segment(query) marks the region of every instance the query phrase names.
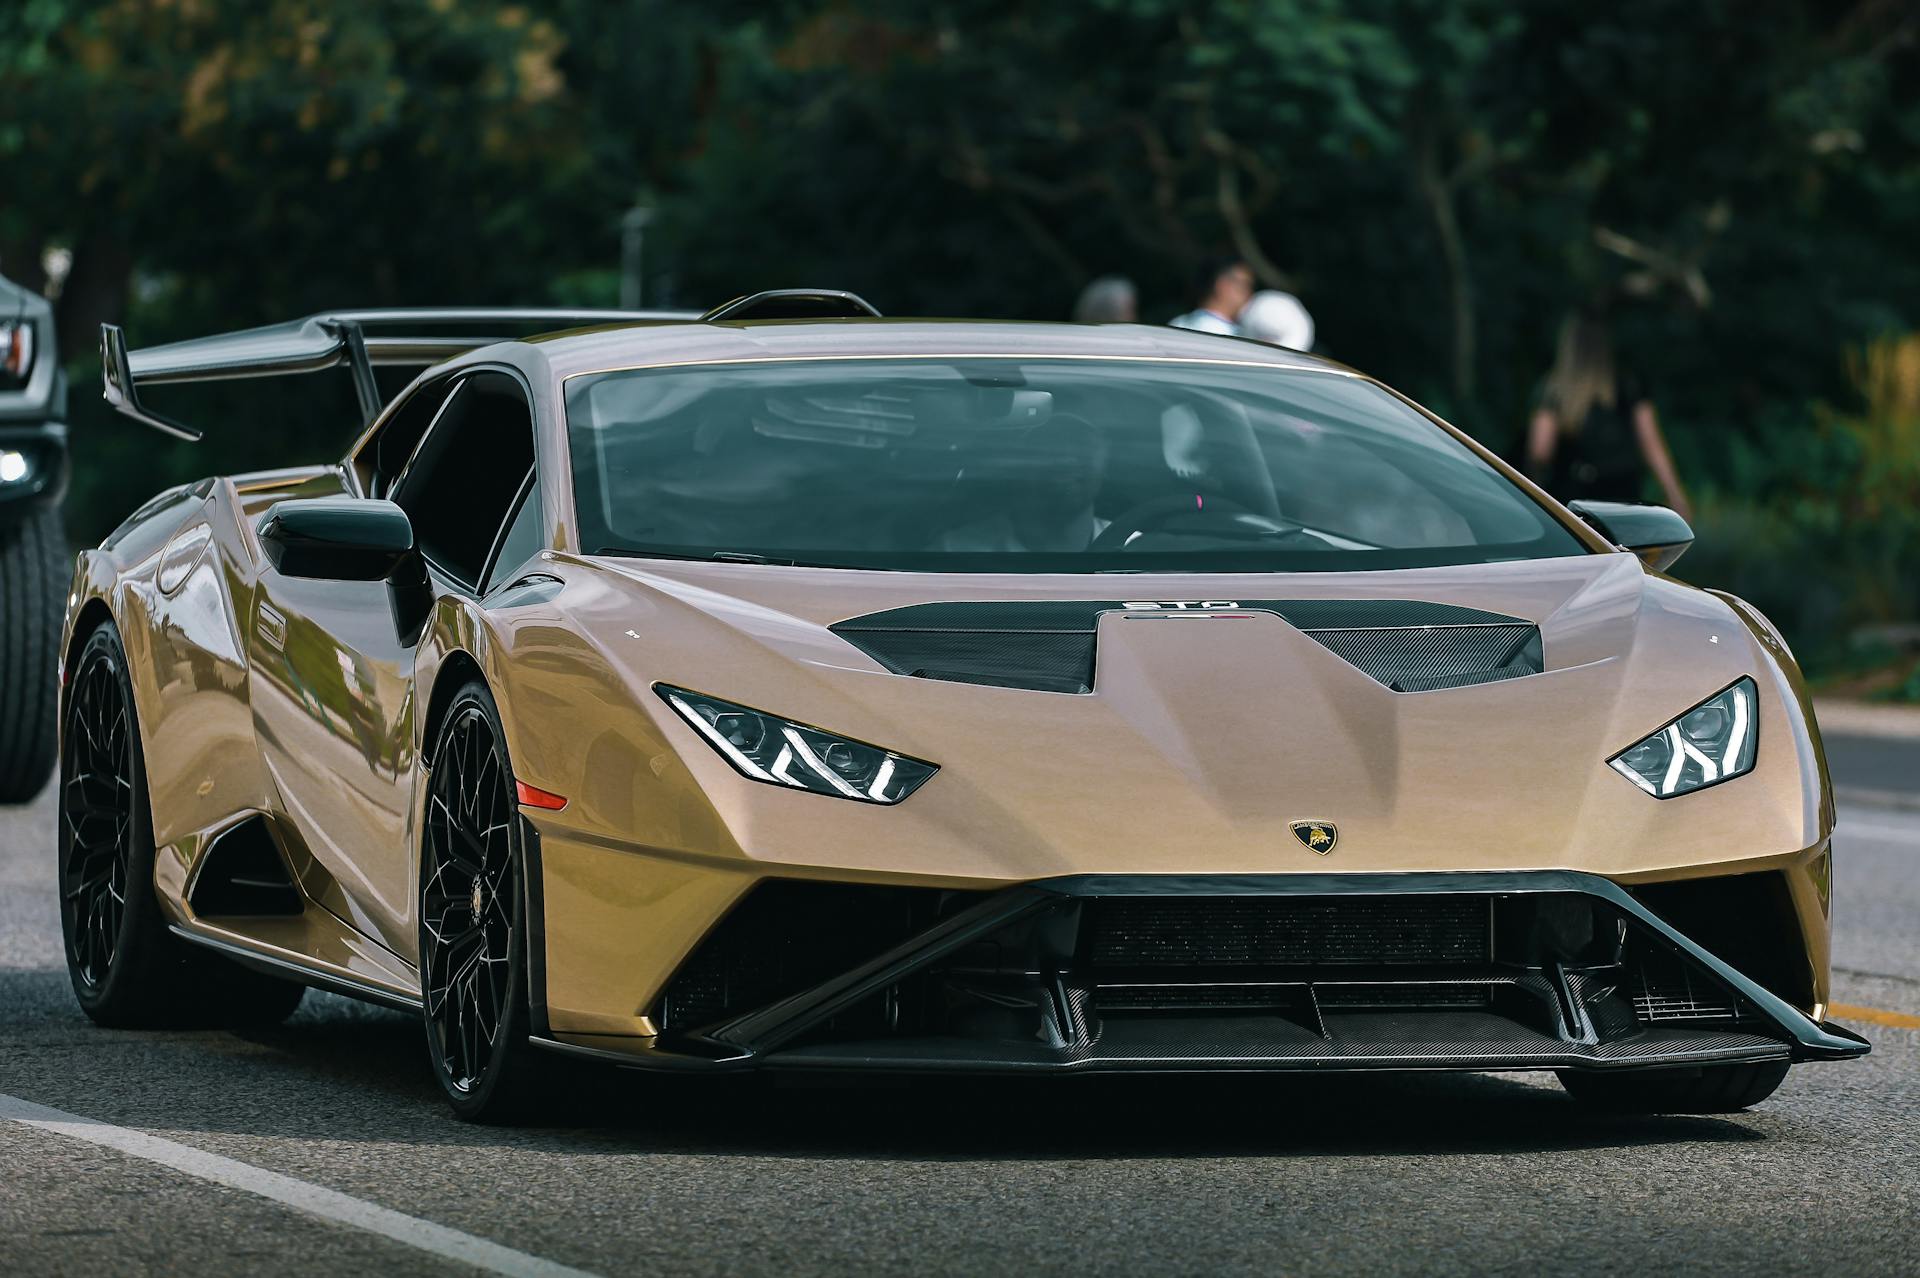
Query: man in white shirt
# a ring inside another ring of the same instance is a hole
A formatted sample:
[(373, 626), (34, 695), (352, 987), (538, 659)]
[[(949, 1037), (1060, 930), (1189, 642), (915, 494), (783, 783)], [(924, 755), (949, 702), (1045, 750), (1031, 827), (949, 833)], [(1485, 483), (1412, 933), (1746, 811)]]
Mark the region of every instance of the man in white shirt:
[(1239, 316), (1252, 296), (1255, 282), (1251, 268), (1237, 256), (1210, 261), (1199, 278), (1197, 290), (1198, 307), (1169, 321), (1172, 326), (1199, 331), (1235, 336), (1240, 335)]

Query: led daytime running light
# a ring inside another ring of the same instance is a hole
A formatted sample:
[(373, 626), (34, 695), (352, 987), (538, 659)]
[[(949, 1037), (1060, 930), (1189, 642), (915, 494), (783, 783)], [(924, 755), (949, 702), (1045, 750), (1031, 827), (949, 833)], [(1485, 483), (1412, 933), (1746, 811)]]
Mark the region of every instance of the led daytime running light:
[[(1744, 678), (1682, 714), (1650, 735), (1607, 761), (1610, 767), (1645, 792), (1659, 798), (1670, 798), (1735, 778), (1751, 770), (1757, 753), (1756, 687), (1752, 678)], [(1703, 717), (1705, 724), (1689, 728), (1688, 721)]]
[(936, 765), (702, 694), (658, 684), (656, 689), (666, 702), (742, 775), (759, 782), (862, 802), (890, 805), (903, 800), (938, 770)]

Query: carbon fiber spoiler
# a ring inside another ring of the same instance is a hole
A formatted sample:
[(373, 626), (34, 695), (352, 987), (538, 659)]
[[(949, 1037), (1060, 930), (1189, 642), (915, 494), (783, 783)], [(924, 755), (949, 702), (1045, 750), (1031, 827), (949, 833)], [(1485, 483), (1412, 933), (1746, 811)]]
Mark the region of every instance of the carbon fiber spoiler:
[(373, 371), (376, 366), (426, 367), (483, 345), (565, 329), (614, 324), (685, 322), (701, 317), (686, 311), (543, 308), (397, 308), (331, 311), (279, 324), (129, 351), (119, 325), (102, 324), (103, 397), (117, 412), (166, 434), (192, 442), (203, 437), (200, 430), (157, 414), (140, 403), (139, 386), (312, 373), (344, 365), (351, 371), (362, 416), (369, 424), (383, 407)]

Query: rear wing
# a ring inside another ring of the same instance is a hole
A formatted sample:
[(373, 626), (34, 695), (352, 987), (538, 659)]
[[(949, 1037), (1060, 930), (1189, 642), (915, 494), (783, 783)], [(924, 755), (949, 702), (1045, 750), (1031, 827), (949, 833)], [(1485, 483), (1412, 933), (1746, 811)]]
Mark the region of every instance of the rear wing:
[(156, 413), (140, 402), (139, 386), (311, 373), (345, 365), (351, 372), (364, 425), (370, 425), (384, 405), (373, 373), (376, 366), (427, 367), (481, 346), (567, 329), (605, 325), (702, 321), (716, 323), (800, 319), (877, 318), (880, 312), (854, 293), (824, 289), (780, 289), (742, 296), (703, 314), (689, 311), (546, 308), (395, 308), (330, 311), (279, 324), (129, 351), (119, 325), (101, 325), (103, 397), (117, 412), (164, 433), (193, 443), (202, 438), (202, 431)]
[(171, 436), (192, 442), (200, 440), (202, 431), (156, 413), (140, 402), (141, 386), (311, 373), (345, 365), (352, 374), (359, 408), (369, 424), (384, 406), (372, 371), (377, 366), (426, 367), (478, 347), (552, 331), (596, 325), (693, 321), (700, 316), (684, 311), (541, 308), (395, 308), (325, 312), (289, 322), (129, 351), (119, 325), (102, 324), (103, 397), (117, 412)]

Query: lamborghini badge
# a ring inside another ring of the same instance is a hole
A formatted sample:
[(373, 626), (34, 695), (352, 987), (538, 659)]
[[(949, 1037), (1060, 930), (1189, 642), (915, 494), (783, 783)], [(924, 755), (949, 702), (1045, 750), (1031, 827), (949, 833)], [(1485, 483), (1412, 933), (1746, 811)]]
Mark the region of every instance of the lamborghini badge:
[(1338, 837), (1337, 827), (1331, 822), (1315, 820), (1292, 821), (1290, 828), (1297, 839), (1307, 848), (1322, 855), (1330, 853), (1335, 847)]

